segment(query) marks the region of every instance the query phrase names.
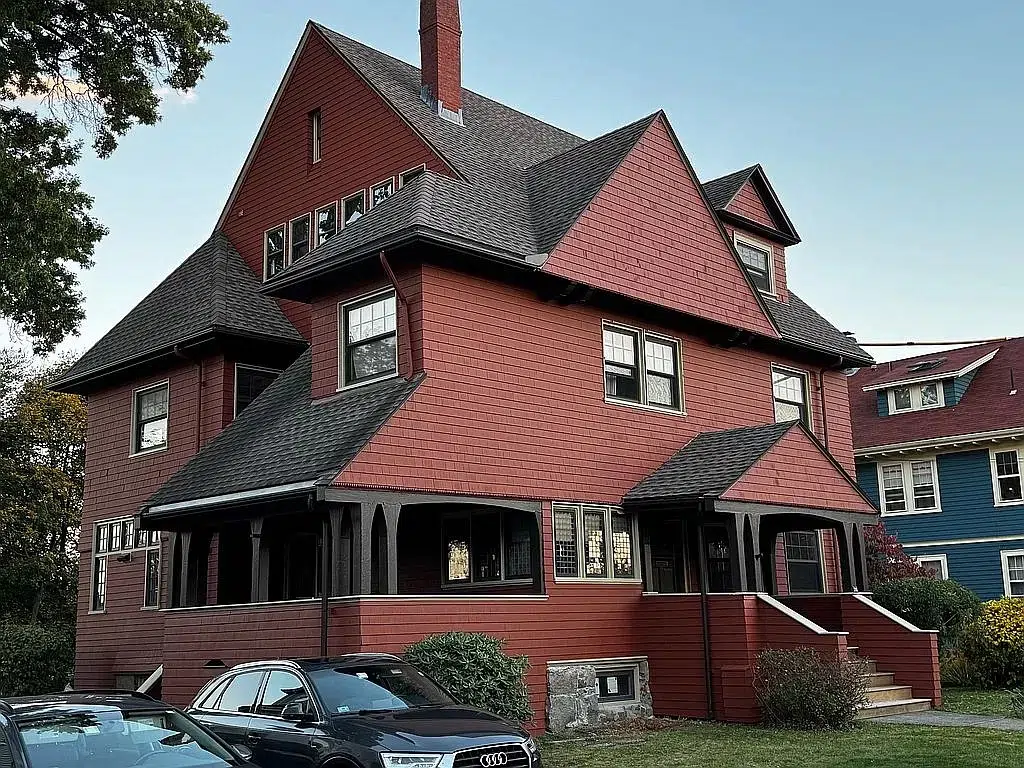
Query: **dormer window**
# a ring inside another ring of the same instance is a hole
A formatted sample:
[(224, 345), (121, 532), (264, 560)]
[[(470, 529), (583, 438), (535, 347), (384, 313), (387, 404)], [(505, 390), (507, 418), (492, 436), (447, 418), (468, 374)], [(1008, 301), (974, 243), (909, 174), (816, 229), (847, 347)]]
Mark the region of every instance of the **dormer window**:
[(371, 188), (371, 208), (383, 202), (395, 192), (395, 185), (394, 178), (390, 178), (376, 185)]
[(941, 407), (944, 403), (944, 391), (942, 381), (896, 387), (890, 389), (888, 394), (890, 414)]
[(773, 267), (772, 246), (767, 244), (736, 233), (733, 238), (737, 252), (744, 267), (752, 282), (762, 293), (774, 294), (772, 271)]
[(398, 367), (398, 347), (396, 317), (396, 295), (394, 290), (387, 290), (340, 306), (339, 328), (341, 336), (340, 384), (342, 388), (379, 380), (396, 374)]
[(293, 220), (290, 225), (290, 256), (289, 263), (293, 263), (298, 261), (308, 253), (310, 249), (310, 214), (307, 213)]

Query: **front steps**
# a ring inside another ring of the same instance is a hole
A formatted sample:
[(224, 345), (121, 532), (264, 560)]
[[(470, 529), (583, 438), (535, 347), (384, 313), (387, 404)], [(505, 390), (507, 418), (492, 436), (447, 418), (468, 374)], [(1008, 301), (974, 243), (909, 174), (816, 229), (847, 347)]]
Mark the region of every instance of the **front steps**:
[[(874, 661), (866, 659), (867, 671), (864, 676), (867, 681), (867, 703), (861, 706), (857, 714), (857, 719), (867, 719), (898, 714), (928, 710), (932, 708), (931, 699), (914, 698), (911, 686), (895, 684), (893, 673), (878, 671)], [(856, 656), (858, 648), (848, 647), (849, 656)]]

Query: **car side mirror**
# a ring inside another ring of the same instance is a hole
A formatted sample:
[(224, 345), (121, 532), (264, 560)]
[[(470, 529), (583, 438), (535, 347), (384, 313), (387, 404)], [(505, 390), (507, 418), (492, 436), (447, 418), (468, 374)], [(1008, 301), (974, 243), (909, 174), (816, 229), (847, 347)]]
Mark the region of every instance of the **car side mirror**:
[(244, 745), (232, 745), (234, 753), (243, 761), (247, 762), (251, 761), (253, 754), (252, 750), (248, 747)]
[(289, 703), (283, 708), (281, 716), (285, 720), (295, 722), (305, 721), (310, 719), (307, 702), (303, 701), (295, 701)]

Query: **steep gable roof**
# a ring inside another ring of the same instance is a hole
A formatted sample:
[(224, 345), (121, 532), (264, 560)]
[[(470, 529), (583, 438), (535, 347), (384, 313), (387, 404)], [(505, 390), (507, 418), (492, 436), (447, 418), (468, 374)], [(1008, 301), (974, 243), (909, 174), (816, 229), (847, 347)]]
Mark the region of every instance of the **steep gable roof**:
[[(761, 165), (757, 164), (706, 182), (703, 187), (716, 212), (726, 220), (759, 231), (787, 245), (799, 243), (800, 238)], [(752, 192), (754, 204), (765, 210), (761, 217), (753, 217), (745, 213), (741, 200)], [(770, 222), (756, 220), (766, 215), (770, 218)]]
[(112, 369), (170, 350), (176, 345), (217, 333), (260, 338), (305, 346), (305, 340), (287, 319), (275, 301), (259, 292), (260, 283), (224, 234), (218, 230), (144, 298), (51, 386), (58, 389), (72, 387)]
[(208, 443), (156, 492), (143, 506), (149, 508), (307, 482), (309, 486), (329, 483), (420, 384), (422, 376), (410, 380), (396, 378), (347, 391), (327, 400), (315, 401), (311, 398), (312, 352), (307, 350), (233, 422)]
[(759, 166), (755, 165), (708, 181), (703, 184), (705, 192), (713, 207), (717, 210), (724, 210)]

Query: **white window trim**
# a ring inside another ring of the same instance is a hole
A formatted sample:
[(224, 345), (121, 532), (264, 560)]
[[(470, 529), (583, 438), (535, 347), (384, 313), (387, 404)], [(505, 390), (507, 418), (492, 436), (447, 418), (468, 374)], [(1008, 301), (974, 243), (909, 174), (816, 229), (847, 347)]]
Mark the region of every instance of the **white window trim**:
[(309, 221), (308, 228), (308, 239), (307, 244), (309, 248), (306, 255), (313, 250), (313, 212), (305, 212), (289, 220), (287, 227), (286, 236), (285, 267), (289, 267), (293, 263), (292, 258), (293, 245), (292, 236), (293, 231), (292, 227), (295, 222), (308, 217)]
[[(882, 517), (894, 517), (940, 513), (941, 511), (940, 483), (936, 456), (929, 457), (917, 457), (910, 459), (891, 461), (877, 461), (876, 470), (879, 493), (879, 505)], [(925, 461), (931, 462), (936, 504), (934, 508), (917, 510), (915, 506), (913, 487), (912, 464)], [(902, 465), (904, 497), (907, 505), (907, 511), (886, 512), (885, 494), (882, 467), (896, 464)]]
[(311, 231), (315, 229), (315, 246), (311, 240), (311, 250), (318, 247), (323, 244), (319, 238), (319, 213), (334, 207), (335, 213), (336, 230), (332, 237), (336, 236), (343, 229), (340, 225), (339, 216), (338, 201), (333, 201), (325, 205), (315, 209), (311, 221)]
[[(734, 229), (733, 236), (734, 247), (741, 243), (751, 248), (768, 252), (768, 265), (769, 290), (766, 291), (758, 289), (762, 294), (776, 296), (775, 262), (774, 257), (774, 246), (769, 243), (739, 232)], [(746, 272), (746, 266), (741, 260), (740, 265)]]
[[(388, 379), (399, 377), (400, 349), (399, 315), (400, 307), (398, 300), (397, 292), (393, 286), (387, 286), (348, 300), (338, 303), (337, 321), (338, 383), (337, 392), (347, 391)], [(396, 301), (395, 356), (395, 371), (351, 384), (345, 382), (345, 308), (393, 293)]]
[[(561, 584), (593, 584), (642, 585), (638, 522), (636, 514), (630, 512), (634, 570), (634, 578), (617, 578), (613, 576), (597, 577), (586, 577), (583, 573), (585, 559), (584, 524), (583, 513), (585, 508), (593, 510), (600, 509), (605, 512), (605, 529), (606, 533), (605, 550), (606, 563), (610, 573), (614, 570), (613, 549), (613, 540), (611, 534), (611, 514), (616, 511), (623, 511), (621, 507), (612, 505), (564, 502), (558, 501), (551, 504), (552, 535), (551, 539), (552, 573), (555, 582)], [(556, 566), (556, 557), (555, 516), (557, 512), (572, 510), (576, 517), (577, 577), (558, 576)]]
[[(786, 533), (792, 532), (797, 533), (803, 532), (816, 534), (818, 550), (818, 562), (821, 572), (822, 593), (810, 592), (793, 592), (789, 590), (791, 594), (798, 595), (828, 594), (828, 577), (825, 560), (825, 554), (822, 528), (813, 531), (809, 530), (803, 531), (787, 531)], [(786, 549), (786, 564), (787, 587), (790, 580), (788, 549)], [(785, 532), (783, 535), (783, 545), (785, 548)], [(806, 561), (796, 561), (799, 562), (808, 562)]]
[(398, 189), (404, 187), (406, 183), (405, 176), (410, 173), (417, 171), (426, 172), (426, 163), (422, 163), (418, 165), (401, 172), (398, 177)]
[(312, 163), (317, 165), (322, 159), (322, 110), (318, 108), (310, 111), (311, 149)]
[(283, 223), (267, 229), (263, 233), (264, 257), (263, 260), (263, 278), (265, 282), (269, 277), (269, 259), (268, 240), (267, 235), (272, 231), (279, 229), (283, 229), (284, 265), (282, 269), (287, 267), (288, 263), (288, 256), (289, 252), (288, 247), (289, 223)]
[(370, 186), (369, 191), (368, 198), (365, 202), (367, 211), (374, 207), (374, 190), (375, 190), (385, 185), (390, 181), (393, 186), (392, 196), (398, 189), (398, 184), (394, 175), (383, 179), (377, 183)]
[[(170, 443), (170, 417), (171, 411), (169, 378), (133, 389), (130, 402), (131, 408), (131, 429), (129, 439), (129, 457), (145, 456), (166, 451)], [(167, 422), (167, 434), (163, 445), (141, 450), (136, 450), (137, 399), (140, 394), (166, 386), (168, 393)]]
[(772, 363), (770, 380), (771, 394), (773, 409), (773, 418), (774, 416), (774, 408), (776, 399), (774, 389), (774, 375), (776, 371), (790, 375), (796, 375), (802, 377), (804, 381), (804, 390), (806, 401), (805, 405), (807, 410), (808, 418), (807, 429), (813, 434), (814, 427), (813, 400), (811, 390), (811, 381), (809, 372), (781, 364)]
[[(893, 415), (917, 411), (937, 409), (945, 406), (944, 385), (940, 379), (917, 384), (903, 385), (890, 388), (886, 391), (889, 415)], [(895, 396), (895, 389), (909, 388), (911, 397), (911, 407), (900, 409), (896, 407)], [(937, 404), (926, 406), (922, 404), (921, 395), (922, 387), (934, 385), (937, 389)]]
[(1024, 505), (1024, 498), (1017, 500), (1004, 501), (1000, 499), (1000, 493), (998, 479), (996, 460), (996, 454), (1001, 453), (1015, 451), (1017, 455), (1018, 469), (1021, 473), (1022, 485), (1022, 490), (1024, 490), (1024, 464), (1022, 464), (1022, 453), (1019, 448), (1012, 446), (1005, 446), (1001, 447), (991, 447), (989, 450), (990, 468), (993, 496), (993, 502), (995, 507), (1011, 507)]
[(273, 373), (280, 375), (283, 370), (274, 368), (245, 364), (235, 362), (234, 367), (233, 400), (233, 419), (238, 417), (237, 405), (238, 389), (238, 373), (239, 369), (246, 369), (260, 372)]
[(1000, 551), (1000, 556), (1004, 590), (1004, 597), (1022, 597), (1020, 596), (1014, 596), (1011, 594), (1008, 562), (1008, 558), (1012, 556), (1024, 556), (1024, 550), (1019, 549), (1017, 550), (1004, 550)]
[(347, 203), (351, 200), (357, 198), (362, 198), (363, 206), (363, 216), (368, 210), (368, 193), (366, 189), (362, 189), (344, 197), (340, 200), (341, 205), (339, 211), (339, 232), (348, 224), (345, 218), (345, 211)]
[(948, 570), (947, 555), (943, 553), (936, 553), (934, 554), (925, 554), (912, 557), (913, 561), (918, 565), (922, 565), (922, 561), (940, 561), (940, 567), (939, 578), (942, 580), (948, 580)]
[[(664, 413), (685, 416), (686, 412), (684, 391), (683, 346), (681, 339), (650, 331), (612, 320), (602, 319), (601, 328), (601, 379), (605, 403)], [(604, 357), (604, 333), (606, 329), (623, 331), (637, 334), (638, 343), (637, 356), (637, 370), (640, 401), (636, 402), (608, 395), (605, 379), (604, 365), (606, 361)], [(674, 407), (648, 403), (646, 385), (646, 347), (645, 343), (647, 338), (675, 346), (676, 355), (679, 407)]]
[[(147, 563), (144, 556), (143, 563), (143, 586), (141, 610), (148, 611), (159, 610), (163, 586), (162, 571), (164, 564), (162, 560), (162, 537), (158, 538), (158, 544), (150, 544), (140, 547), (135, 544), (138, 532), (137, 523), (131, 515), (95, 521), (92, 525), (92, 542), (89, 561), (90, 573), (89, 609), (87, 613), (91, 615), (106, 614), (109, 597), (110, 571), (110, 558), (142, 552), (146, 557), (150, 551), (156, 550), (160, 558), (156, 605), (150, 606), (145, 605), (146, 592), (145, 585)], [(98, 529), (102, 526), (120, 525), (129, 520), (135, 522), (131, 546), (122, 547), (115, 551), (110, 550), (111, 537), (108, 529), (107, 551), (98, 553)], [(106, 562), (104, 608), (100, 610), (94, 610), (96, 590), (96, 561), (102, 557)]]

